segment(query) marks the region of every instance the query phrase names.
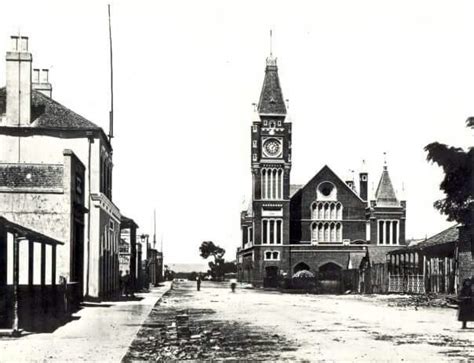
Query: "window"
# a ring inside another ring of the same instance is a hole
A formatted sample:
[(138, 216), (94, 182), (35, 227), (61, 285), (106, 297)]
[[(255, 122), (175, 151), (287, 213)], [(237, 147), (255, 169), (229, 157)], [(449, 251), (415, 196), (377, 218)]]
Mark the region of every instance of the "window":
[(311, 206), (311, 220), (342, 220), (343, 213), (343, 205), (339, 202), (314, 202)]
[(278, 121), (278, 126), (281, 126), (281, 120)]
[(266, 218), (262, 220), (262, 244), (282, 244), (282, 220), (274, 218)]
[(253, 132), (257, 132), (257, 125), (253, 125)]
[(257, 146), (257, 140), (253, 140), (252, 143), (253, 148), (256, 148)]
[(257, 157), (256, 153), (253, 153), (252, 158), (253, 161), (257, 161)]
[(261, 171), (261, 199), (283, 199), (283, 169), (279, 168), (263, 168)]
[(337, 189), (334, 184), (328, 181), (324, 181), (317, 186), (316, 191), (317, 200), (330, 200), (334, 201), (337, 200)]
[(378, 220), (378, 245), (399, 245), (399, 220)]
[(269, 261), (279, 261), (280, 259), (280, 252), (278, 251), (270, 251), (268, 250), (264, 252), (264, 260)]
[(320, 222), (313, 222), (311, 225), (311, 241), (321, 243), (342, 243), (342, 224), (339, 222), (326, 223)]
[(266, 120), (263, 121), (264, 126), (267, 126), (268, 125), (268, 121)]

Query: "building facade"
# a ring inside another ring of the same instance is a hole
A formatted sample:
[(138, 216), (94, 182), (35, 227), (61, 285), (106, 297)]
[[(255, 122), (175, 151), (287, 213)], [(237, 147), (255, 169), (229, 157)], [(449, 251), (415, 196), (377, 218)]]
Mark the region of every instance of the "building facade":
[[(48, 74), (46, 70), (32, 69), (32, 55), (28, 50), (28, 37), (12, 36), (11, 41), (11, 48), (6, 55), (6, 87), (0, 89), (0, 162), (22, 164), (62, 164), (64, 150), (71, 150), (84, 165), (83, 191), (86, 209), (83, 232), (84, 239), (83, 260), (83, 294), (91, 298), (103, 298), (114, 294), (118, 289), (118, 261), (121, 215), (119, 210), (112, 200), (112, 147), (109, 139), (100, 127), (62, 105), (52, 98), (52, 87), (48, 81)], [(55, 229), (53, 225), (48, 222), (43, 227)]]
[(375, 196), (371, 201), (368, 195), (369, 175), (364, 171), (360, 172), (358, 189), (353, 180), (344, 181), (326, 165), (304, 186), (290, 184), (290, 176), (292, 161), (292, 123), (287, 120), (287, 112), (279, 79), (276, 59), (271, 56), (267, 60), (263, 85), (259, 101), (250, 130), (251, 142), (252, 200), (247, 210), (241, 213), (242, 241), (237, 253), (239, 280), (258, 285), (274, 286), (280, 277), (292, 275), (301, 270), (330, 274), (334, 271), (355, 267), (366, 254), (373, 255), (373, 262), (390, 250), (405, 244), (405, 227), (406, 203), (397, 199), (386, 165), (384, 166)]

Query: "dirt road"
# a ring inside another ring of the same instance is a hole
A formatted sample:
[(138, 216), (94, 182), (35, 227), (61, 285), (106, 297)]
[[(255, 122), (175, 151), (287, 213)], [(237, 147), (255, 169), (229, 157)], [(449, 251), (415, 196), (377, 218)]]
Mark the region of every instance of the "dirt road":
[(284, 294), (260, 290), (237, 289), (233, 294), (227, 284), (204, 282), (198, 293), (193, 282), (177, 282), (169, 295), (154, 309), (145, 326), (140, 332), (125, 360), (158, 358), (199, 359), (226, 358), (279, 360), (380, 361), (455, 361), (474, 358), (474, 329), (461, 330), (454, 309), (392, 306), (397, 296), (316, 295)]

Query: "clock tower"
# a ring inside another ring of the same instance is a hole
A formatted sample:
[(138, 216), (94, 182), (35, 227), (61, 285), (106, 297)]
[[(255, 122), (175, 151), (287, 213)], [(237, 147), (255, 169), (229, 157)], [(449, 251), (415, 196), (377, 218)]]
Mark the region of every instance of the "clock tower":
[(253, 232), (253, 245), (264, 245), (275, 247), (289, 243), (289, 205), (291, 158), (291, 123), (285, 121), (287, 112), (279, 80), (277, 61), (271, 54), (266, 61), (265, 76), (255, 117), (251, 127), (251, 165), (253, 186), (252, 190)]

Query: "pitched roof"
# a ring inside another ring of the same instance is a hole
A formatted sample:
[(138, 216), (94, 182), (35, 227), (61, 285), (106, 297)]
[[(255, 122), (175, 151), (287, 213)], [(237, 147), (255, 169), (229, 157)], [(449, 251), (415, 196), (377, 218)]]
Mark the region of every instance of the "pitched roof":
[[(32, 120), (30, 127), (46, 129), (77, 130), (102, 130), (100, 127), (78, 114), (38, 91), (32, 90), (31, 116)], [(0, 114), (4, 114), (6, 110), (6, 88), (0, 88)]]
[(455, 225), (429, 238), (418, 243), (412, 245), (407, 248), (410, 249), (421, 249), (425, 248), (453, 242), (457, 241), (459, 238), (459, 230), (458, 225)]
[(392, 183), (386, 166), (385, 165), (377, 188), (375, 197), (377, 202), (377, 206), (397, 206), (399, 205)]
[(276, 62), (276, 58), (268, 57), (265, 72), (265, 76), (259, 100), (258, 109), (259, 114), (275, 114), (285, 116), (286, 114), (286, 108), (279, 80), (277, 63)]
[(298, 184), (290, 184), (290, 188), (289, 195), (290, 198), (300, 190), (303, 186), (304, 185)]

